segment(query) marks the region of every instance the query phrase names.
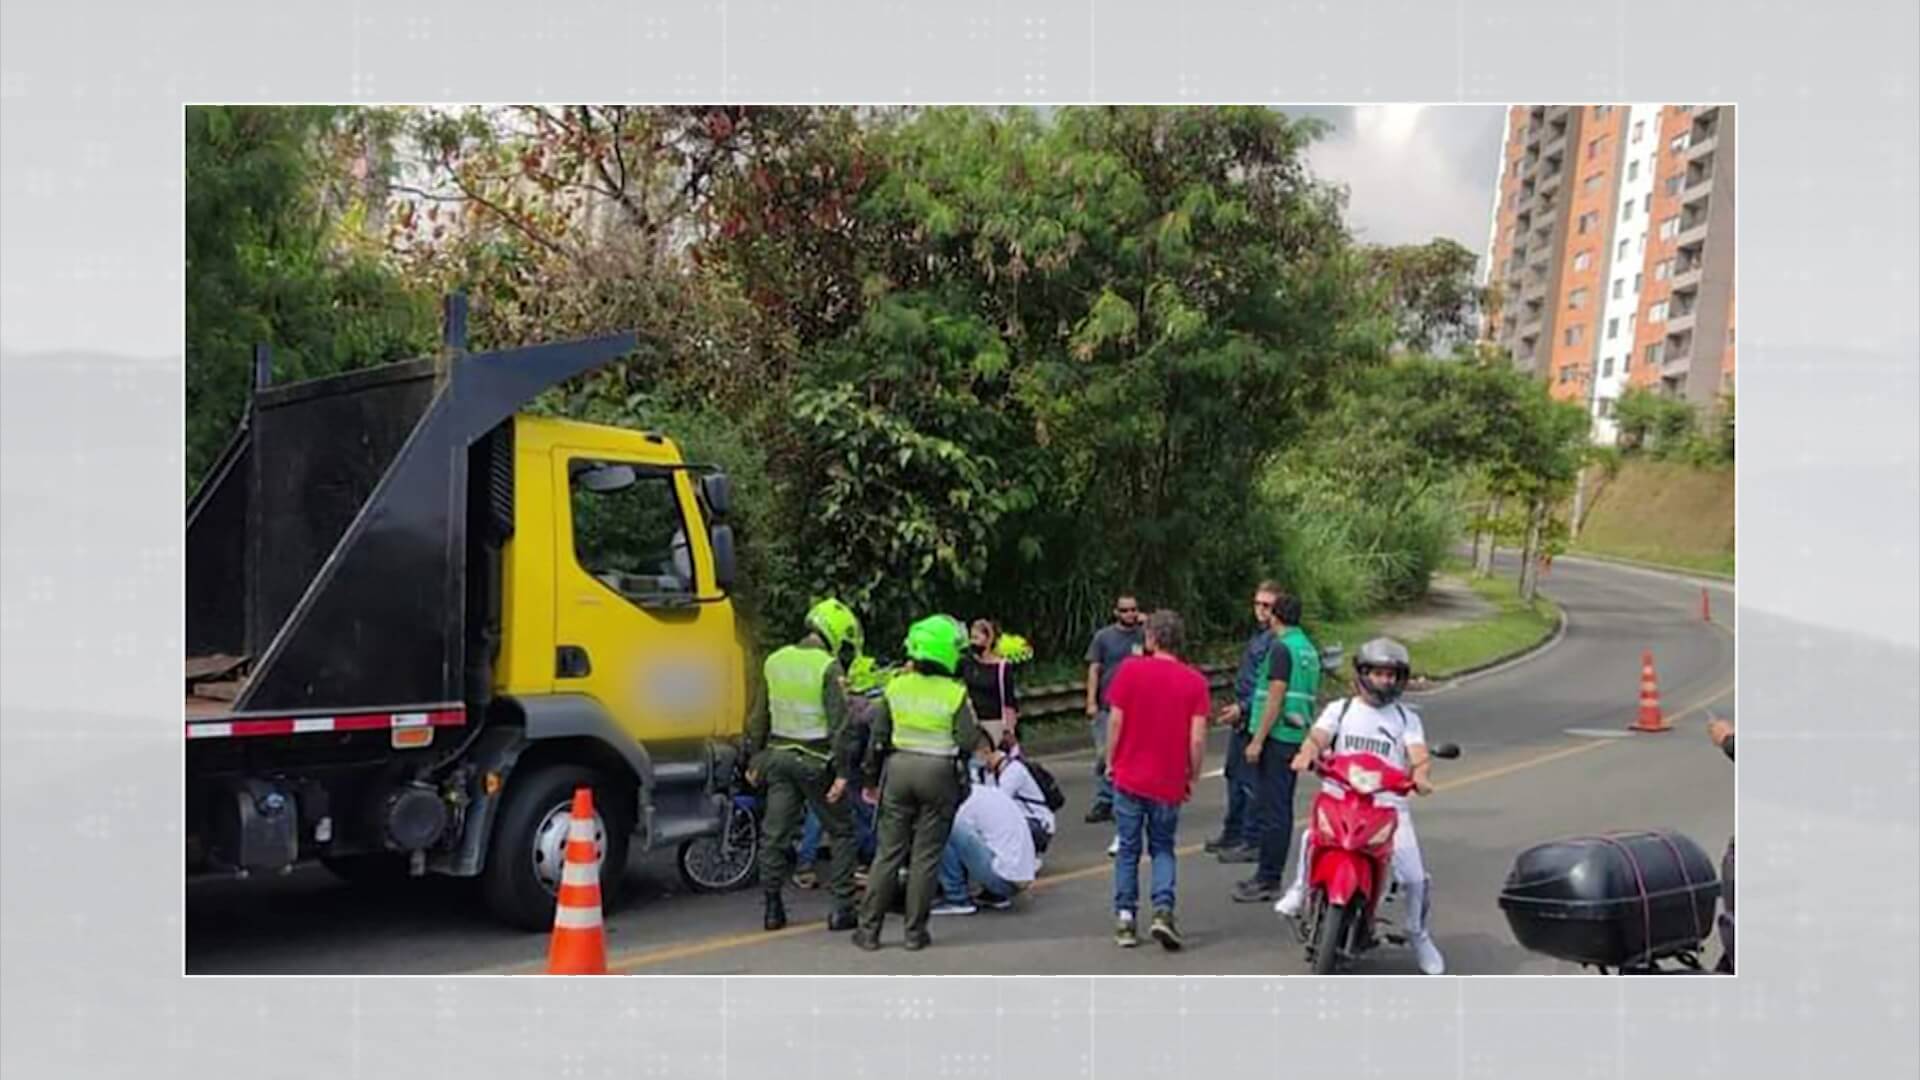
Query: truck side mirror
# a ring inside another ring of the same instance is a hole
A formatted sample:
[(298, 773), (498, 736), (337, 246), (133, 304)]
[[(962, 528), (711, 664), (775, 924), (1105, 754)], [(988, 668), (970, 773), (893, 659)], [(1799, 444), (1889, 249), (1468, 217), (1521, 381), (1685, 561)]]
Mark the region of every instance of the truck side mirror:
[(701, 476), (701, 492), (708, 511), (714, 518), (723, 518), (731, 513), (731, 479), (725, 472), (715, 471)]
[(637, 480), (637, 474), (631, 465), (616, 464), (612, 465), (600, 465), (587, 468), (578, 473), (575, 479), (578, 485), (589, 491), (599, 494), (609, 494), (618, 492), (632, 486)]
[(717, 586), (723, 591), (730, 591), (735, 581), (736, 561), (734, 539), (732, 527), (726, 524), (717, 524), (710, 527), (709, 536), (714, 562), (714, 573)]

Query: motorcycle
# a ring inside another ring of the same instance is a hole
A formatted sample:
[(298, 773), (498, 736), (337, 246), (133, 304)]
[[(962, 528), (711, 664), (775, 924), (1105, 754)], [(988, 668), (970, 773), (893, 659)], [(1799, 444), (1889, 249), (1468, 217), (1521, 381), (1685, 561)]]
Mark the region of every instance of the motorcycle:
[(756, 879), (764, 813), (764, 799), (746, 783), (744, 776), (736, 776), (730, 791), (726, 821), (718, 834), (691, 838), (678, 847), (676, 862), (679, 875), (692, 891), (700, 893), (726, 892), (741, 888)]
[[(744, 763), (732, 780), (726, 822), (717, 834), (687, 839), (678, 848), (676, 862), (679, 875), (690, 890), (700, 893), (716, 893), (737, 890), (756, 880), (766, 802), (760, 791), (746, 780)], [(870, 658), (862, 657), (854, 662), (854, 677), (850, 689), (857, 722), (865, 724), (865, 713), (879, 697), (895, 669), (877, 667)], [(859, 798), (856, 790), (849, 797)]]
[[(1318, 793), (1312, 808), (1312, 848), (1306, 905), (1295, 925), (1314, 974), (1335, 974), (1382, 942), (1405, 945), (1408, 939), (1380, 917), (1380, 901), (1393, 896), (1391, 861), (1399, 811), (1393, 806), (1376, 803), (1377, 794), (1407, 795), (1415, 789), (1412, 776), (1371, 753), (1340, 754), (1315, 762), (1314, 771), (1344, 787), (1344, 794)], [(1458, 759), (1460, 747), (1445, 742), (1430, 748), (1431, 758)]]

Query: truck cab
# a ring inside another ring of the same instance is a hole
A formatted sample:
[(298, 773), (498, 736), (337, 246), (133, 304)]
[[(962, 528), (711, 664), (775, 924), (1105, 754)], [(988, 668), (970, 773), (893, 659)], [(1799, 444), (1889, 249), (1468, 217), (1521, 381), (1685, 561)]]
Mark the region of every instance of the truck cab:
[(665, 435), (530, 414), (523, 407), (544, 388), (635, 350), (632, 334), (470, 356), (463, 348), (464, 313), (450, 304), (448, 348), (442, 356), (276, 387), (262, 355), (246, 420), (188, 506), (187, 806), (190, 871), (250, 875), (319, 860), (348, 879), (434, 873), (480, 877), (482, 897), (502, 920), (534, 930), (550, 926), (574, 789), (592, 787), (606, 894), (614, 901), (631, 844), (647, 850), (717, 833), (722, 823), (746, 709), (745, 654), (728, 591), (734, 581), (729, 482), (723, 473), (689, 464)]

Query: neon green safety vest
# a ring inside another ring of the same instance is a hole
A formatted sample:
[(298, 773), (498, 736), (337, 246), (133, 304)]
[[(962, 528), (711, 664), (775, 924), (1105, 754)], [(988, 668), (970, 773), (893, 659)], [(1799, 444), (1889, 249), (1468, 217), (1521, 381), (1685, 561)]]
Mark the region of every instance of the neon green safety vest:
[(825, 650), (789, 645), (774, 652), (765, 662), (771, 736), (797, 742), (814, 742), (826, 739), (829, 735), (823, 688), (825, 673), (834, 660)]
[(884, 693), (892, 722), (892, 745), (897, 750), (928, 755), (951, 756), (958, 750), (953, 731), (953, 717), (966, 697), (965, 686), (958, 680), (915, 673), (908, 673), (892, 678)]
[[(1319, 650), (1299, 627), (1289, 627), (1278, 642), (1289, 651), (1291, 662), (1291, 673), (1288, 680), (1280, 719), (1269, 732), (1269, 738), (1288, 743), (1298, 743), (1303, 740), (1305, 729), (1313, 722), (1321, 673)], [(1249, 734), (1256, 731), (1265, 708), (1269, 684), (1269, 656), (1263, 656), (1256, 676), (1255, 689), (1247, 721)]]

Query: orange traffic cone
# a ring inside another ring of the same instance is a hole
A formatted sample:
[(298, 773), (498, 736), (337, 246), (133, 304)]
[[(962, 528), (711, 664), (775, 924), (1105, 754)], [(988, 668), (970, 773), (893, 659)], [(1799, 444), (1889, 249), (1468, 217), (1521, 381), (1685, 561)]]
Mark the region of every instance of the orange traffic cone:
[(599, 869), (594, 844), (594, 817), (591, 789), (582, 785), (574, 794), (561, 884), (559, 888), (547, 970), (547, 974), (607, 974), (607, 961), (599, 882)]
[(1662, 713), (1651, 650), (1643, 650), (1641, 682), (1638, 717), (1631, 729), (1638, 732), (1657, 733), (1671, 730), (1671, 725)]

